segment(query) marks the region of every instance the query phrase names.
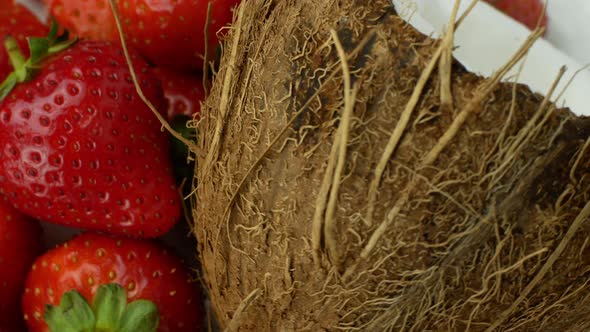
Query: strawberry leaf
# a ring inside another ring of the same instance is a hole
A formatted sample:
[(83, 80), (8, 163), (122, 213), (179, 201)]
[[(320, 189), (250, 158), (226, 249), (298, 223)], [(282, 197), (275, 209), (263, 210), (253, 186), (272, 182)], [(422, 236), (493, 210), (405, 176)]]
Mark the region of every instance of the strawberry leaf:
[(28, 39), (28, 43), (31, 55), (29, 61), (34, 64), (35, 64), (42, 60), (48, 53), (50, 44), (50, 40), (46, 38), (32, 37)]
[(159, 313), (157, 307), (153, 302), (145, 300), (137, 300), (128, 304), (126, 290), (118, 284), (106, 284), (99, 287), (94, 298), (92, 306), (75, 290), (68, 291), (63, 295), (59, 306), (47, 305), (44, 317), (51, 332), (102, 332), (106, 331), (113, 332), (156, 332), (159, 325)]
[(59, 31), (59, 26), (56, 20), (52, 16), (51, 20), (50, 29), (48, 34), (48, 38), (49, 40), (53, 40), (56, 39), (57, 36)]
[(159, 323), (159, 314), (157, 308), (154, 303), (144, 300), (138, 300), (129, 304), (120, 322), (117, 332), (134, 332), (138, 331), (153, 332), (157, 331)]
[(94, 331), (95, 319), (94, 313), (85, 299), (76, 291), (68, 291), (62, 297), (59, 306), (55, 306), (47, 305), (44, 316), (46, 322), (51, 332), (89, 332)]
[(127, 296), (124, 288), (116, 284), (108, 284), (102, 286), (98, 289), (93, 302), (93, 307), (96, 317), (96, 330), (103, 331), (108, 331), (113, 330), (113, 325), (117, 325), (124, 313), (127, 303)]
[(61, 52), (74, 44), (78, 39), (69, 40), (67, 29), (62, 35), (58, 36), (59, 27), (55, 21), (52, 21), (52, 25), (49, 32), (48, 37), (28, 37), (28, 43), (30, 54), (30, 58), (25, 60), (23, 55), (15, 39), (11, 36), (5, 36), (4, 45), (9, 56), (14, 72), (10, 74), (0, 86), (0, 101), (7, 97), (11, 90), (19, 83), (27, 81), (33, 78), (40, 68), (39, 64), (49, 56)]

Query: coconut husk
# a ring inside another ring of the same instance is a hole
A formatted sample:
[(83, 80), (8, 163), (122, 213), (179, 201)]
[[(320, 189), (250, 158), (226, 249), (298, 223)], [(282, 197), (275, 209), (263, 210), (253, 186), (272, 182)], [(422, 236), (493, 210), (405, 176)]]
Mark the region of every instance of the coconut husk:
[(578, 117), (519, 84), (500, 81), (543, 31), (534, 32), (526, 45), (488, 80), (473, 74), (448, 56), (453, 38), (431, 39), (419, 33), (399, 18), (389, 1), (245, 0), (236, 12), (236, 20), (227, 37), (220, 67), (198, 124), (199, 137), (196, 197), (193, 201), (194, 232), (213, 309), (224, 331), (579, 331), (590, 327), (590, 245), (590, 119)]

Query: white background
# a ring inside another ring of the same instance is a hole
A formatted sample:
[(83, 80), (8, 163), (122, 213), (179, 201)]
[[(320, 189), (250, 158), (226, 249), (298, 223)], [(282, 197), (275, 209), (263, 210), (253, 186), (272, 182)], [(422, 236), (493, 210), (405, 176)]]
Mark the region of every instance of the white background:
[[(574, 73), (590, 62), (590, 0), (550, 0), (547, 4), (547, 13), (549, 18), (548, 29), (545, 39), (538, 41), (529, 53), (518, 81), (529, 85), (533, 91), (545, 94), (554, 80), (561, 66), (565, 65), (568, 70), (558, 89), (559, 93)], [(488, 76), (503, 64), (522, 44), (530, 32), (527, 28), (501, 13), (481, 0), (456, 33), (455, 45), (457, 48), (454, 54), (469, 70)], [(436, 36), (440, 34), (448, 23), (455, 0), (392, 0), (398, 12), (419, 30), (426, 34)], [(578, 114), (590, 115), (590, 68), (579, 73), (565, 92), (563, 99), (557, 101), (559, 105), (566, 105)], [(460, 12), (470, 4), (472, 0), (462, 0)]]

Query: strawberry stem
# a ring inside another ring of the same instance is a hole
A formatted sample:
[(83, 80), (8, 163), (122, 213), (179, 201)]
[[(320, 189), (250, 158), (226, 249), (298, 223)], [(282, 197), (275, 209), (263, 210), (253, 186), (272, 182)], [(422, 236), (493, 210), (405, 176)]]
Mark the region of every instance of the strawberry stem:
[(47, 305), (44, 315), (45, 320), (51, 332), (156, 332), (159, 324), (159, 313), (155, 303), (145, 300), (137, 300), (127, 304), (127, 296), (125, 288), (117, 284), (105, 284), (98, 287), (92, 306), (75, 289), (64, 293), (58, 306)]
[(59, 28), (56, 22), (53, 20), (48, 37), (32, 37), (28, 38), (28, 44), (30, 52), (30, 58), (25, 59), (21, 50), (18, 45), (17, 41), (11, 36), (6, 36), (4, 40), (4, 45), (9, 57), (14, 70), (0, 85), (0, 102), (6, 97), (18, 83), (25, 82), (33, 78), (40, 68), (40, 63), (48, 57), (54, 54), (61, 52), (74, 44), (78, 39), (68, 39), (68, 33), (66, 30), (61, 36), (57, 34)]
[(55, 332), (59, 331), (66, 332), (89, 332), (93, 331), (94, 323), (94, 314), (87, 302), (79, 293), (74, 291), (75, 292), (66, 292), (61, 299), (59, 306), (55, 307), (48, 305), (45, 312), (45, 320), (51, 332)]
[(127, 303), (127, 299), (125, 289), (114, 284), (102, 286), (95, 296), (93, 303), (93, 310), (96, 315), (95, 329), (99, 331), (108, 331), (114, 321), (118, 322), (123, 315)]
[(9, 56), (10, 61), (13, 68), (20, 68), (24, 66), (25, 62), (25, 58), (15, 38), (9, 35), (4, 38), (4, 45), (7, 52)]

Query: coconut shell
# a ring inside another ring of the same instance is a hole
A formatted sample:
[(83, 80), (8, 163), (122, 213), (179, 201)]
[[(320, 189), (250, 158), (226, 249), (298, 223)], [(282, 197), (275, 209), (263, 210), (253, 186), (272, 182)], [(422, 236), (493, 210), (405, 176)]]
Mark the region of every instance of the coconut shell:
[(483, 78), (468, 72), (455, 60), (447, 66), (437, 60), (443, 43), (420, 34), (398, 17), (389, 1), (244, 0), (225, 44), (221, 64), (198, 126), (199, 136), (196, 197), (193, 201), (194, 231), (212, 306), (223, 330), (238, 331), (579, 331), (590, 327), (590, 240), (590, 120), (559, 108), (522, 85)]

